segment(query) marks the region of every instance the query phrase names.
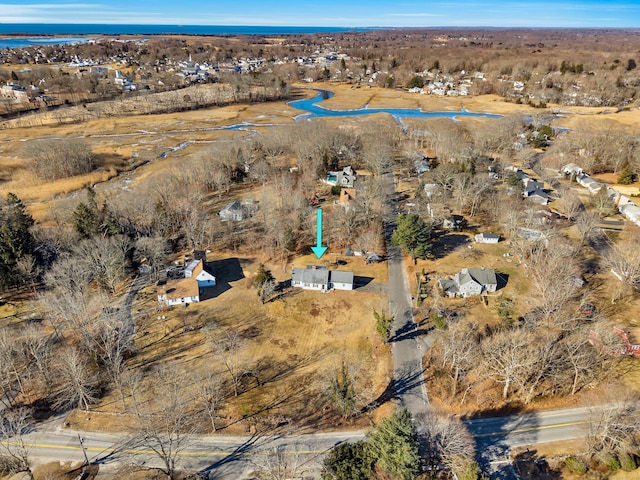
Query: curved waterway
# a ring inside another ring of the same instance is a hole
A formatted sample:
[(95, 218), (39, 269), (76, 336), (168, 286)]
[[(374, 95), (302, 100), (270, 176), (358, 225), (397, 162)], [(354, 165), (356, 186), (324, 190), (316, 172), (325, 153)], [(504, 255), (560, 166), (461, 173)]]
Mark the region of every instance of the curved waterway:
[(463, 106), (460, 111), (446, 111), (426, 112), (420, 109), (382, 108), (370, 108), (366, 107), (352, 110), (330, 110), (320, 105), (321, 102), (334, 96), (334, 92), (323, 90), (318, 90), (319, 93), (313, 98), (293, 101), (288, 103), (290, 106), (307, 112), (296, 117), (296, 120), (304, 118), (305, 119), (321, 117), (342, 117), (386, 113), (392, 116), (399, 122), (404, 118), (441, 118), (441, 117), (454, 119), (458, 117), (473, 117), (500, 118), (501, 115), (496, 114), (469, 112)]

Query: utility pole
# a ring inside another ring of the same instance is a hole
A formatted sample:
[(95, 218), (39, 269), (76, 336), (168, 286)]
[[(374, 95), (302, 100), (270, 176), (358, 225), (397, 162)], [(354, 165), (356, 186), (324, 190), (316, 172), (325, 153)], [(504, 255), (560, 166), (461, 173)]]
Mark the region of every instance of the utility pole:
[(89, 462), (86, 450), (84, 444), (84, 439), (78, 433), (78, 438), (84, 455), (85, 461), (85, 465), (89, 465)]

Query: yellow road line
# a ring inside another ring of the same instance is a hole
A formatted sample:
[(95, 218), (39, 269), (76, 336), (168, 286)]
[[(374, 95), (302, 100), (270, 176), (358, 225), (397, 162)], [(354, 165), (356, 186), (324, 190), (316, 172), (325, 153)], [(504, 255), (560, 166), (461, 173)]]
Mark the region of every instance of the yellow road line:
[(524, 433), (532, 431), (544, 430), (549, 429), (566, 427), (579, 425), (583, 424), (590, 423), (590, 421), (576, 421), (578, 422), (573, 422), (558, 424), (525, 428), (503, 431), (502, 431), (473, 435), (477, 437), (502, 436), (515, 433)]
[[(148, 454), (157, 454), (153, 450), (143, 449), (122, 449), (107, 447), (84, 447), (85, 451), (108, 453)], [(200, 452), (192, 451), (177, 452), (177, 455), (188, 456), (218, 456), (239, 455), (246, 455), (259, 453), (261, 452), (245, 452), (223, 451), (204, 451)], [(81, 451), (83, 447), (72, 445), (57, 445), (38, 443), (24, 443), (24, 446), (30, 448), (40, 448), (60, 450), (68, 450)], [(321, 450), (312, 450), (286, 451), (280, 452), (289, 455), (308, 455), (322, 453), (328, 449)], [(20, 442), (1, 442), (7, 445), (20, 445)]]

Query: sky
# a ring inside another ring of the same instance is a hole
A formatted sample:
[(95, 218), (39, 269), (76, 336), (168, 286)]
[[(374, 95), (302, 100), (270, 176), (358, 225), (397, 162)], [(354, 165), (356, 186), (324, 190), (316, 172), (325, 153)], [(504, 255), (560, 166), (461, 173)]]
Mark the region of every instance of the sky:
[(524, 0), (518, 1), (488, 0), (414, 1), (375, 0), (243, 0), (239, 1), (221, 0), (112, 0), (79, 2), (59, 0), (41, 1), (17, 0), (7, 3), (0, 0), (0, 23), (60, 23), (200, 25), (321, 26), (344, 27), (431, 27), (446, 26), (471, 27), (476, 26), (499, 27), (640, 27), (640, 0)]

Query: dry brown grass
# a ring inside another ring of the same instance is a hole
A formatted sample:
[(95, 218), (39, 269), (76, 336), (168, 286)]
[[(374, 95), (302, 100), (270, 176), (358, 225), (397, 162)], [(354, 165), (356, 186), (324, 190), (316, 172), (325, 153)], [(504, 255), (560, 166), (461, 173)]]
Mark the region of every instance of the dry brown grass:
[[(222, 371), (220, 362), (205, 341), (201, 327), (214, 324), (222, 331), (238, 331), (247, 341), (241, 355), (262, 380), (263, 384), (258, 386), (254, 380), (246, 380), (246, 392), (225, 402), (221, 415), (231, 420), (231, 424), (223, 433), (245, 433), (248, 423), (238, 421), (245, 417), (272, 418), (278, 416), (289, 418), (297, 425), (311, 429), (358, 428), (368, 425), (369, 418), (346, 422), (329, 407), (325, 396), (328, 371), (344, 359), (360, 368), (372, 400), (385, 389), (391, 378), (391, 364), (389, 348), (381, 342), (375, 330), (372, 308), (381, 309), (387, 304), (386, 296), (355, 291), (323, 293), (293, 289), (277, 300), (262, 305), (250, 283), (258, 268), (258, 259), (239, 257), (244, 277), (229, 283), (230, 288), (218, 296), (187, 308), (177, 307), (137, 318), (138, 331), (135, 340), (140, 353), (130, 361), (134, 368), (148, 368), (169, 363), (189, 371), (210, 368)], [(130, 428), (131, 420), (121, 414), (121, 405), (116, 394), (105, 397), (92, 413), (76, 412), (66, 419), (72, 427), (96, 430)], [(156, 304), (155, 287), (148, 287), (139, 296), (133, 311), (144, 311)], [(376, 276), (377, 281), (386, 281), (386, 266), (370, 267), (353, 263), (353, 270)], [(281, 266), (267, 264), (279, 281), (290, 277), (290, 269), (283, 273)], [(226, 260), (234, 256), (229, 252), (211, 257), (209, 261)], [(153, 378), (147, 378), (145, 390), (153, 396)], [(389, 411), (387, 404), (373, 413), (374, 418)], [(306, 264), (311, 258), (299, 257), (293, 264)], [(144, 402), (153, 400), (145, 397)]]

